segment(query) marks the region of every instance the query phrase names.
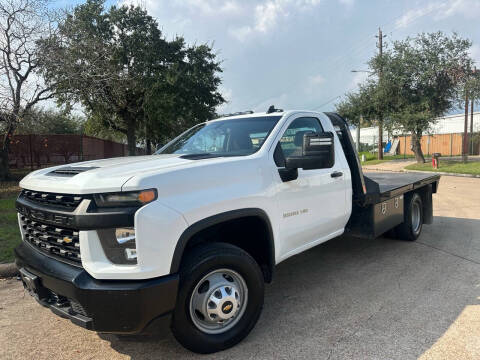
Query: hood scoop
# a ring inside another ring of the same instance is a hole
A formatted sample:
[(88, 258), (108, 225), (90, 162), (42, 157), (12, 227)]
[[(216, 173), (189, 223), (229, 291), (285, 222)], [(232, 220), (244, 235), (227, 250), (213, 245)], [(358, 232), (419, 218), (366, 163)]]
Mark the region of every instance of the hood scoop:
[(47, 175), (53, 176), (57, 176), (72, 177), (80, 173), (90, 170), (98, 168), (99, 167), (77, 167), (68, 166), (60, 168), (59, 168), (46, 174)]

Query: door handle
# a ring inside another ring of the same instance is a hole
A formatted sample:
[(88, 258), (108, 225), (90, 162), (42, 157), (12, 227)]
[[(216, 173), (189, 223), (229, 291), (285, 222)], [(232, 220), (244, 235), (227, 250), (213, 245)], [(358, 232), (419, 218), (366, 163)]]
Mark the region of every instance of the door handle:
[(335, 178), (343, 176), (343, 172), (337, 171), (333, 172), (331, 174), (332, 179), (333, 178)]

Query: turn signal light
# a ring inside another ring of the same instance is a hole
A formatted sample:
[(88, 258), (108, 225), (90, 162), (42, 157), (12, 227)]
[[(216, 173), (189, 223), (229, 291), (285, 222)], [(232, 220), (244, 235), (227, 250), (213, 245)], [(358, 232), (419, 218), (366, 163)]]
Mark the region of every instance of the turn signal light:
[(145, 190), (141, 192), (140, 192), (138, 196), (138, 200), (142, 203), (148, 203), (156, 199), (156, 194), (154, 190)]

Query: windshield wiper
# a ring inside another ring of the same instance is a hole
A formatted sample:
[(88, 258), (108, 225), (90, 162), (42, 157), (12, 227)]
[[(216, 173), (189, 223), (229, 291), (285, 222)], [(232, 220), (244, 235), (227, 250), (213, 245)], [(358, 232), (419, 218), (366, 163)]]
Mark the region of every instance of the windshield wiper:
[(184, 159), (188, 159), (193, 160), (210, 158), (219, 157), (221, 157), (225, 155), (210, 153), (194, 153), (192, 154), (185, 154), (181, 156), (180, 157)]

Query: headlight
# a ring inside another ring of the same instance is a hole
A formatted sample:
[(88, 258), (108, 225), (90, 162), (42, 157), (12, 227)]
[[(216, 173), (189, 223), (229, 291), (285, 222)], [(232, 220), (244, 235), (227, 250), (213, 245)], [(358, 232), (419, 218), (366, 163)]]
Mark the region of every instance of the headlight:
[(95, 202), (98, 207), (132, 207), (141, 206), (153, 201), (157, 198), (157, 191), (154, 189), (149, 189), (147, 190), (128, 192), (111, 193), (97, 194), (94, 195)]

